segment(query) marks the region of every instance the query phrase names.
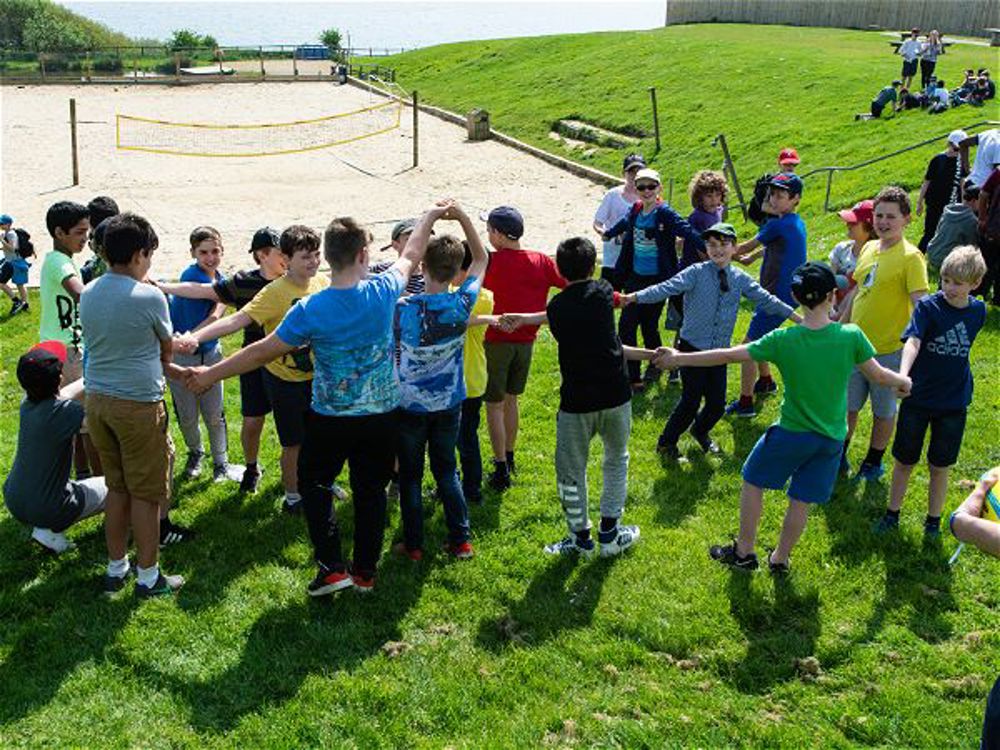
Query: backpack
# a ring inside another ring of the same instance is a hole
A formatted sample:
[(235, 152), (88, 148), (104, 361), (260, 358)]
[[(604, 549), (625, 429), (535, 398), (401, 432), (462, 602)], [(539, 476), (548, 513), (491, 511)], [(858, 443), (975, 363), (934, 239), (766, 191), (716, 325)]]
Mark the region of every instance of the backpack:
[(18, 256), (24, 259), (34, 256), (34, 249), (30, 233), (19, 227), (14, 229), (17, 236), (18, 245), (17, 246), (17, 252)]
[(753, 195), (747, 207), (747, 217), (758, 226), (762, 226), (772, 215), (765, 212), (763, 207), (765, 204), (770, 181), (773, 178), (774, 174), (764, 173), (755, 183), (753, 191)]

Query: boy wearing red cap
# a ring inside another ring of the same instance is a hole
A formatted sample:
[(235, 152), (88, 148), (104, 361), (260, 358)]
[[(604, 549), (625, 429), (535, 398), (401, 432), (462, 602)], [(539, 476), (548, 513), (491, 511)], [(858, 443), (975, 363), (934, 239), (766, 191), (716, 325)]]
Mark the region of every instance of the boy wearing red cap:
[(17, 449), (12, 466), (3, 486), (6, 507), (17, 520), (33, 526), (31, 539), (48, 551), (58, 554), (73, 548), (73, 544), (65, 537), (64, 531), (77, 522), (103, 511), (107, 490), (103, 476), (76, 481), (69, 480), (74, 438), (81, 428), (84, 417), (82, 379), (59, 389), (67, 353), (65, 345), (58, 341), (47, 341), (33, 347), (18, 360), (17, 377), (26, 395), (20, 407)]

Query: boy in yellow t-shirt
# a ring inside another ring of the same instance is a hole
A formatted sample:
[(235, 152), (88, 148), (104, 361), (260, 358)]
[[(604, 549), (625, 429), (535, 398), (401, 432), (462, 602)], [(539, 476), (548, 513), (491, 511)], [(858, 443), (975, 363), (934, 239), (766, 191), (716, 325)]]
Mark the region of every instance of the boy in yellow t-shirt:
[[(287, 260), (286, 274), (267, 285), (242, 309), (185, 337), (185, 341), (198, 342), (227, 335), (255, 323), (268, 335), (276, 329), (289, 309), (299, 300), (324, 289), (330, 284), (328, 278), (317, 276), (320, 263), (320, 237), (312, 228), (294, 224), (283, 231), (278, 247)], [(295, 514), (301, 509), (297, 470), (298, 455), (304, 434), (306, 416), (310, 408), (313, 371), (311, 352), (307, 346), (294, 350), (266, 364), (263, 375), (264, 389), (271, 406), (280, 443), (282, 447), (280, 461), (282, 481), (285, 492), (282, 509)]]
[[(481, 288), (471, 312), (466, 333), (463, 354), (463, 364), (466, 393), (462, 406), (457, 445), (461, 462), (462, 489), (467, 503), (482, 504), (482, 458), (478, 434), (482, 402), (487, 382), (487, 368), (484, 342), (487, 325), (497, 325), (500, 316), (493, 315), (493, 294), (489, 289)], [(460, 270), (453, 280), (452, 285), (457, 288), (465, 281), (472, 262), (472, 254), (467, 242), (462, 241), (465, 246), (465, 256)]]
[[(874, 201), (874, 228), (879, 240), (867, 242), (862, 249), (853, 274), (856, 285), (845, 300), (841, 320), (857, 324), (875, 347), (877, 363), (889, 369), (899, 372), (902, 349), (901, 336), (909, 321), (915, 303), (927, 293), (928, 284), (925, 260), (919, 249), (904, 238), (903, 233), (910, 220), (911, 209), (907, 192), (900, 187), (889, 186), (882, 189)], [(870, 395), (872, 404), (873, 422), (868, 451), (854, 480), (877, 481), (884, 473), (882, 458), (894, 430), (896, 413), (896, 396), (892, 388), (871, 383), (855, 370), (848, 384), (848, 428), (840, 468), (842, 475), (850, 472), (846, 454), (861, 409)]]

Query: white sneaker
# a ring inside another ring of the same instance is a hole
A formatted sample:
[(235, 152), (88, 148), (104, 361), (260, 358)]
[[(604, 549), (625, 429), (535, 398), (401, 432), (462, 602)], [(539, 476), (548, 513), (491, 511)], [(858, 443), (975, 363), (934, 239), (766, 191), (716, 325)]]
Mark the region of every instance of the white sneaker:
[(629, 526), (619, 526), (612, 532), (608, 532), (609, 536), (613, 534), (610, 539), (604, 541), (605, 533), (599, 533), (600, 547), (600, 556), (605, 557), (616, 556), (637, 543), (640, 538), (640, 530), (638, 526), (631, 525)]
[(240, 483), (242, 482), (245, 466), (237, 464), (227, 464), (218, 464), (213, 467), (213, 481), (217, 483), (228, 481)]
[(348, 494), (346, 490), (336, 483), (333, 483), (330, 488), (335, 500), (342, 502), (348, 499)]
[(569, 555), (576, 554), (584, 558), (590, 558), (593, 554), (595, 550), (595, 545), (593, 539), (589, 539), (587, 545), (580, 544), (575, 535), (571, 534), (559, 541), (545, 546), (543, 550), (546, 554), (555, 555)]
[(57, 554), (61, 554), (67, 551), (74, 549), (76, 545), (67, 539), (64, 534), (55, 532), (44, 528), (36, 527), (32, 529), (31, 538), (32, 540), (50, 552)]

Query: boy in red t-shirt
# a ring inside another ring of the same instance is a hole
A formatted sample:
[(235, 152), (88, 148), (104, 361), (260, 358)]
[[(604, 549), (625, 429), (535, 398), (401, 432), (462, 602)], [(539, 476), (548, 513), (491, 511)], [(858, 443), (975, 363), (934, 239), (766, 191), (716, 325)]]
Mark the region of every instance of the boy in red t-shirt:
[[(518, 427), (518, 396), (524, 392), (530, 367), (533, 345), (538, 329), (538, 325), (526, 325), (508, 333), (490, 326), (485, 337), (488, 380), (485, 395), (488, 429), (494, 457), (494, 471), (489, 481), (494, 490), (503, 491), (511, 486), (511, 473), (515, 470), (514, 451)], [(524, 230), (523, 217), (514, 207), (502, 206), (492, 210), (486, 218), (488, 239), (493, 249), (483, 286), (494, 293), (494, 314), (535, 312), (545, 308), (549, 291), (552, 287), (564, 288), (567, 282), (558, 272), (555, 262), (544, 253), (521, 249), (520, 242)]]

